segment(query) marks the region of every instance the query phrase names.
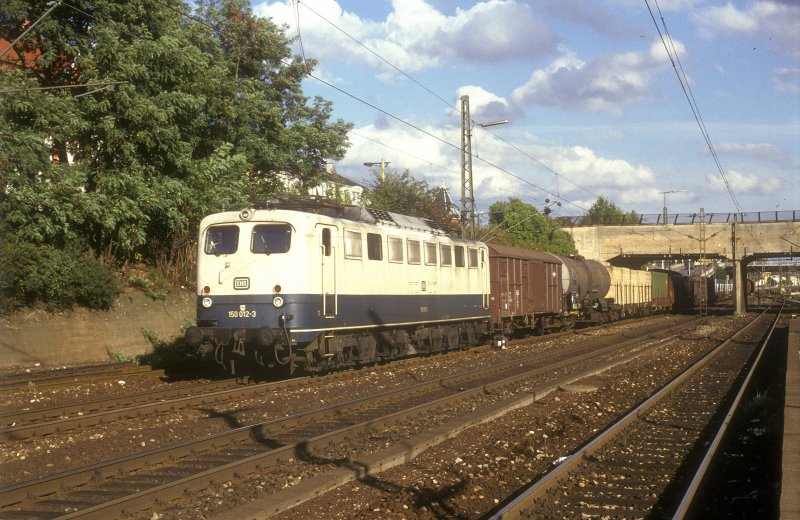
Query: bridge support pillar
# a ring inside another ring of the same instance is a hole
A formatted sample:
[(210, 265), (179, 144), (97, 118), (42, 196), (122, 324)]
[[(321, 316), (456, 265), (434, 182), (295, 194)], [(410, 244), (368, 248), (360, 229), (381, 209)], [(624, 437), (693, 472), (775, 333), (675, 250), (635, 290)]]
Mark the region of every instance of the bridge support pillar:
[(745, 275), (746, 271), (744, 262), (740, 259), (734, 261), (735, 275), (735, 312), (738, 314), (743, 314), (747, 312), (746, 299), (746, 277)]

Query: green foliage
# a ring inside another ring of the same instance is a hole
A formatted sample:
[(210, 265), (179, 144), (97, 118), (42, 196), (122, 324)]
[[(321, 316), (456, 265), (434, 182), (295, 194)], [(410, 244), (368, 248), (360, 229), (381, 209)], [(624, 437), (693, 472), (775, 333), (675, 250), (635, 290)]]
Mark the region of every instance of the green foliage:
[(159, 280), (158, 276), (155, 272), (151, 271), (146, 273), (134, 272), (130, 273), (127, 279), (128, 285), (143, 292), (147, 296), (154, 300), (164, 300), (169, 293), (164, 280)]
[[(226, 208), (250, 206), (285, 191), (280, 173), (308, 188), (320, 182), (324, 160), (344, 157), (350, 123), (331, 120), (332, 104), (320, 98), (307, 99), (300, 86), (315, 64), (292, 55), (286, 29), (253, 14), (249, 2), (242, 0), (203, 0), (194, 4), (197, 21), (177, 13), (192, 13), (192, 5), (176, 0), (94, 1), (78, 6), (59, 4), (3, 58), (12, 64), (0, 72), (0, 89), (32, 89), (2, 95), (0, 110), (0, 215), (13, 233), (38, 250), (67, 250), (80, 240), (111, 265), (141, 262), (163, 266), (183, 261), (182, 269), (164, 269), (184, 279), (199, 221), (205, 215)], [(0, 33), (15, 36), (50, 7), (48, 0), (5, 0), (0, 11)], [(71, 84), (77, 88), (40, 89)], [(105, 87), (78, 86), (114, 83)]]
[(109, 348), (106, 349), (108, 355), (110, 359), (116, 362), (122, 363), (139, 364), (137, 357), (123, 352), (120, 350), (112, 350)]
[(485, 231), (484, 235), (490, 233), (486, 240), (491, 242), (502, 243), (513, 246), (558, 254), (576, 254), (577, 250), (571, 235), (559, 227), (555, 222), (544, 215), (535, 207), (515, 198), (509, 198), (508, 202), (496, 202), (489, 207), (490, 220), (490, 229)]
[(177, 367), (184, 367), (188, 362), (198, 361), (191, 348), (185, 342), (182, 334), (170, 340), (165, 341), (160, 339), (155, 332), (146, 328), (142, 328), (141, 331), (146, 340), (151, 344), (152, 348), (149, 352), (136, 357), (136, 364), (149, 365), (156, 368)]
[(110, 309), (120, 292), (114, 273), (105, 268), (99, 261), (76, 243), (62, 249), (48, 245), (37, 245), (21, 240), (12, 234), (5, 234), (0, 247), (0, 270), (3, 274), (0, 280), (0, 314), (6, 314), (19, 308), (41, 305), (52, 311), (67, 310), (76, 305), (103, 310)]
[(595, 202), (590, 208), (586, 216), (582, 219), (582, 223), (586, 225), (615, 225), (634, 224), (639, 222), (639, 215), (634, 211), (627, 213), (607, 198), (603, 196), (599, 196)]
[(373, 172), (373, 179), (369, 186), (365, 189), (362, 198), (366, 205), (374, 208), (422, 218), (434, 219), (433, 201), (436, 190), (429, 187), (426, 181), (415, 179), (408, 169), (401, 173), (385, 171), (384, 179), (380, 178), (380, 172)]

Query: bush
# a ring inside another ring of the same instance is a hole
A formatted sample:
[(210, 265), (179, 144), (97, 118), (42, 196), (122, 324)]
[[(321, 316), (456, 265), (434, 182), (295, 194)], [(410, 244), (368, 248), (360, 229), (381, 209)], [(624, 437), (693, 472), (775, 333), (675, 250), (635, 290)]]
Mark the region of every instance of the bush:
[(107, 310), (112, 306), (120, 292), (114, 273), (107, 269), (85, 249), (77, 245), (61, 249), (47, 245), (34, 245), (7, 235), (0, 245), (0, 315), (7, 314), (19, 308), (40, 305), (51, 311), (68, 310), (77, 305), (92, 309)]

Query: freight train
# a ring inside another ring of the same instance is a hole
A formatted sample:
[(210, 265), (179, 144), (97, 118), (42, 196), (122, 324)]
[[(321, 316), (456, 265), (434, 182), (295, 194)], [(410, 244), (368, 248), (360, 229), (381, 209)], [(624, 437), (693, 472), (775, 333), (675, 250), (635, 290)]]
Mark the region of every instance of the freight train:
[(202, 219), (199, 232), (197, 271), (197, 323), (185, 332), (186, 343), (206, 357), (210, 357), (232, 374), (313, 372), (380, 362), (410, 355), (470, 347), (489, 340), (502, 347), (507, 338), (571, 328), (579, 324), (608, 322), (627, 316), (663, 310), (675, 304), (675, 292), (666, 273), (631, 272), (580, 257), (550, 254), (453, 237), (446, 230), (426, 220), (370, 208), (322, 204), (270, 208), (217, 213)]

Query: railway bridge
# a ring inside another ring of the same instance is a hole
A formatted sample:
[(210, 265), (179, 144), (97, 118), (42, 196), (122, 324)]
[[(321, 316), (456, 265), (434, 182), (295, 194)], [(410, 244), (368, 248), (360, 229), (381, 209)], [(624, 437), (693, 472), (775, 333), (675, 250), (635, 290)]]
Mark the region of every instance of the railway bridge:
[(661, 215), (642, 215), (633, 220), (622, 221), (619, 225), (583, 225), (580, 217), (559, 217), (560, 221), (565, 230), (571, 233), (579, 253), (587, 258), (636, 269), (651, 261), (680, 262), (688, 261), (725, 260), (733, 262), (735, 267), (736, 312), (745, 312), (746, 305), (743, 287), (747, 265), (753, 261), (768, 258), (800, 257), (800, 210), (745, 213), (706, 213), (702, 210), (698, 213), (673, 215), (667, 218)]

